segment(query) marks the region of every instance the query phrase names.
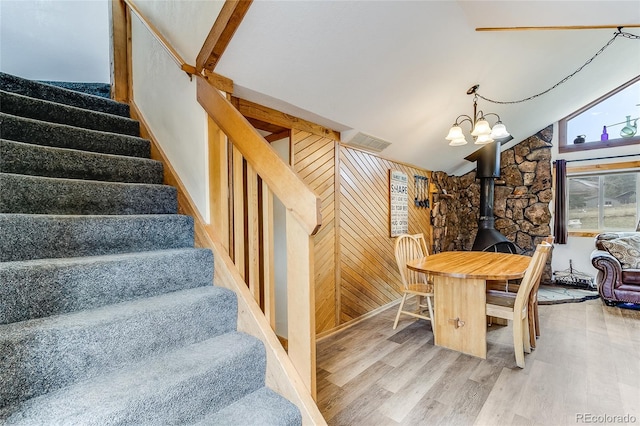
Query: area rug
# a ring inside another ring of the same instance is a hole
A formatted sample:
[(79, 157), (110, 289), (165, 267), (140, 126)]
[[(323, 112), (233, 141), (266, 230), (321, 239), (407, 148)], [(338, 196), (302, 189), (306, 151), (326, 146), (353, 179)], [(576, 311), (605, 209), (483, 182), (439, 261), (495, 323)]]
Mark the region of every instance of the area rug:
[(549, 285), (541, 284), (538, 293), (538, 301), (539, 305), (547, 305), (565, 303), (575, 303), (587, 300), (600, 298), (596, 289), (591, 290), (582, 288), (574, 288), (563, 286)]

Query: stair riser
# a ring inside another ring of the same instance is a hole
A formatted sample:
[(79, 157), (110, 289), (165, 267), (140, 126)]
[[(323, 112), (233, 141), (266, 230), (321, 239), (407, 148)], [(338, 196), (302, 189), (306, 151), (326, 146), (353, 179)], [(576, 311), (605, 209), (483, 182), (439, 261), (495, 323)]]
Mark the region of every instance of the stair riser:
[(105, 214), (110, 215), (119, 214), (123, 215), (136, 214), (177, 214), (177, 192), (175, 188), (162, 185), (110, 183), (37, 177), (0, 173), (0, 186), (4, 195), (0, 200), (0, 212), (5, 213), (54, 214)]
[[(141, 364), (117, 373), (116, 377), (101, 377), (97, 381), (85, 382), (63, 390), (51, 398), (47, 395), (29, 401), (21, 407), (21, 412), (14, 414), (6, 424), (28, 424), (45, 416), (51, 424), (101, 425), (108, 424), (192, 424), (210, 412), (218, 410), (262, 387), (264, 382), (266, 361), (264, 348), (259, 340), (240, 333), (229, 333), (149, 360), (147, 368)], [(0, 419), (3, 414), (0, 408)]]
[(125, 117), (129, 117), (129, 106), (125, 104), (116, 102), (111, 100), (95, 96), (89, 95), (66, 89), (25, 79), (4, 73), (0, 73), (0, 89), (11, 92), (34, 98), (41, 99), (63, 104), (121, 116)]
[(191, 217), (179, 215), (101, 216), (68, 216), (11, 214), (0, 216), (0, 258), (0, 262), (32, 260), (33, 259), (90, 256), (192, 247), (194, 242), (193, 221)]
[(36, 120), (0, 113), (0, 133), (3, 138), (15, 141), (53, 147), (75, 149), (85, 151), (145, 158), (150, 158), (150, 142), (142, 138), (106, 132), (84, 129), (76, 127)]
[[(71, 82), (67, 82), (47, 80), (38, 80), (37, 82), (48, 85), (66, 89), (75, 92), (79, 92), (82, 94), (87, 94), (104, 99), (111, 100), (111, 85), (107, 83), (93, 83)], [(112, 112), (106, 111), (101, 112), (108, 112), (116, 115), (129, 116), (128, 111), (126, 115), (115, 111)], [(68, 103), (66, 102), (57, 101), (60, 103)], [(88, 108), (94, 110), (96, 108)], [(44, 99), (48, 99), (45, 96)], [(126, 106), (128, 105), (124, 104), (122, 105)], [(79, 106), (78, 104), (73, 106)]]
[(270, 425), (289, 426), (300, 425), (302, 422), (301, 414), (298, 408), (280, 395), (274, 392), (268, 388), (264, 387), (250, 394), (219, 411), (215, 412), (201, 419), (193, 426), (200, 426), (217, 425), (221, 426), (228, 425), (238, 425), (238, 419), (242, 419), (243, 424), (252, 425)]
[[(45, 319), (5, 325), (4, 332), (0, 337), (0, 352), (3, 356), (0, 360), (0, 407), (28, 399), (142, 360), (146, 358), (236, 330), (237, 304), (234, 292), (211, 286), (106, 307)], [(185, 299), (184, 294), (192, 295)]]
[[(202, 375), (193, 377), (180, 388), (172, 388), (161, 395), (157, 395), (152, 399), (132, 400), (132, 407), (104, 416), (97, 424), (103, 424), (114, 417), (124, 424), (138, 423), (147, 424), (187, 424), (191, 423), (204, 413), (224, 407), (247, 393), (256, 390), (264, 381), (265, 363), (256, 363), (257, 356), (252, 352), (238, 354), (231, 363), (209, 371)], [(254, 387), (248, 389), (242, 381), (237, 379), (239, 375), (253, 378)], [(92, 421), (94, 417), (85, 415), (81, 417), (82, 421)], [(261, 346), (255, 345), (255, 351), (265, 351)], [(237, 375), (233, 372), (243, 372)]]
[(162, 184), (163, 178), (163, 168), (162, 163), (147, 159), (91, 153), (74, 150), (45, 147), (0, 139), (0, 172), (7, 173), (16, 173), (37, 176), (119, 182)]
[(130, 119), (114, 115), (91, 111), (28, 97), (7, 92), (0, 91), (0, 101), (2, 112), (28, 118), (90, 129), (135, 136), (139, 136), (139, 122)]
[[(242, 396), (259, 388), (264, 381), (264, 372), (267, 364), (263, 362), (256, 362), (257, 359), (264, 360), (264, 348), (256, 344), (253, 351), (239, 352), (228, 364), (217, 366), (201, 375), (193, 376), (179, 388), (171, 388), (159, 395), (154, 395), (150, 398), (133, 399), (127, 407), (97, 419), (87, 414), (73, 418), (82, 422), (99, 420), (95, 425), (104, 424), (115, 417), (116, 423), (127, 424), (187, 424), (191, 423), (204, 413), (224, 407)], [(244, 380), (239, 379), (239, 375), (243, 378), (251, 377), (253, 387), (247, 388)], [(260, 351), (260, 355), (255, 354)]]
[(60, 259), (56, 261), (43, 260), (0, 263), (0, 282), (6, 283), (0, 289), (0, 324), (4, 324), (100, 307), (129, 300), (151, 297), (174, 291), (211, 285), (213, 281), (213, 258), (210, 250), (198, 249), (186, 249), (165, 251), (83, 258)]

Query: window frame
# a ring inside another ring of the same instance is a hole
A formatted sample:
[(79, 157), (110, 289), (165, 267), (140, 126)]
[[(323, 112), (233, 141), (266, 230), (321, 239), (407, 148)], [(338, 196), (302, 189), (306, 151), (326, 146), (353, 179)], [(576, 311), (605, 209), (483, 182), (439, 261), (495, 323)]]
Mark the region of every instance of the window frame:
[[(567, 209), (568, 211), (568, 201), (570, 194), (568, 191), (568, 179), (581, 176), (601, 176), (611, 174), (640, 173), (640, 161), (630, 161), (600, 165), (579, 166), (567, 167), (567, 172), (566, 176), (567, 182)], [(567, 210), (565, 226), (567, 227), (568, 235), (574, 237), (594, 237), (600, 233), (607, 232), (617, 232), (613, 230), (597, 229), (591, 229), (580, 231), (576, 230), (572, 231), (568, 226), (569, 216)], [(640, 219), (640, 188), (640, 176), (639, 176), (636, 189), (636, 221)]]
[(630, 86), (640, 81), (640, 74), (626, 83), (600, 97), (574, 112), (558, 121), (558, 147), (559, 153), (566, 153), (584, 151), (596, 149), (609, 148), (638, 144), (640, 144), (640, 134), (636, 134), (633, 138), (617, 138), (606, 141), (597, 141), (587, 142), (580, 144), (569, 144), (567, 137), (567, 125), (568, 121)]

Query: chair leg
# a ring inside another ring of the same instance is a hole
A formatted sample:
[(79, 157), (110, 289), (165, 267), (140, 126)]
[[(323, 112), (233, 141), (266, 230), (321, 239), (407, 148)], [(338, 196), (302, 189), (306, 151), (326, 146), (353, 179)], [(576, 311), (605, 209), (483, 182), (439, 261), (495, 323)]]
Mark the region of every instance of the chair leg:
[(533, 316), (534, 316), (535, 332), (535, 336), (539, 338), (541, 334), (540, 329), (539, 319), (538, 310), (538, 303), (536, 300), (534, 303)]
[(403, 293), (402, 301), (401, 301), (396, 317), (393, 328), (395, 330), (397, 327), (398, 322), (404, 305), (407, 295), (407, 293)]
[(522, 319), (522, 332), (523, 330), (522, 338), (524, 351), (527, 353), (531, 353), (532, 351), (532, 347), (530, 344), (530, 334), (528, 316), (527, 317)]
[(526, 325), (528, 329), (528, 340), (530, 347), (535, 348), (536, 344), (535, 343), (535, 328), (533, 312), (534, 308), (534, 304), (535, 304), (533, 291), (532, 291), (529, 299), (527, 305), (527, 320), (528, 324)]
[(523, 333), (523, 325), (521, 320), (515, 319), (513, 322), (513, 337), (514, 349), (517, 367), (524, 368), (525, 365), (524, 360)]
[(535, 349), (536, 345), (536, 339), (535, 322), (535, 318), (533, 314), (533, 312), (532, 311), (528, 317), (528, 332), (530, 347)]
[(432, 324), (432, 330), (433, 328), (434, 316), (433, 312), (433, 308), (432, 303), (431, 296), (426, 296), (429, 314), (430, 320)]
[(417, 295), (415, 296), (416, 300), (416, 312), (417, 314), (421, 314), (424, 301), (424, 297), (422, 296)]

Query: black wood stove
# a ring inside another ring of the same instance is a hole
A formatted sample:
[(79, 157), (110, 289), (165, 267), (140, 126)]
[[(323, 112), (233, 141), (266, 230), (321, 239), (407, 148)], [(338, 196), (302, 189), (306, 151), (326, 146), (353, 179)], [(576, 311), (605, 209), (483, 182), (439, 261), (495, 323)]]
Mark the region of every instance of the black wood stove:
[(476, 176), (480, 181), (480, 215), (478, 223), (478, 231), (471, 251), (490, 251), (508, 253), (517, 253), (517, 246), (495, 229), (494, 204), (495, 179), (500, 177), (500, 143), (496, 141), (485, 146), (464, 158), (470, 162), (477, 161), (477, 171)]

